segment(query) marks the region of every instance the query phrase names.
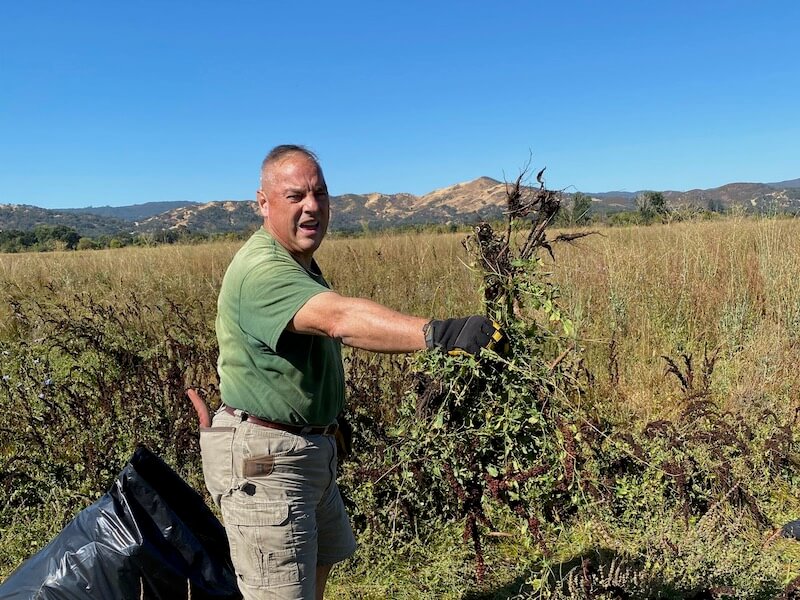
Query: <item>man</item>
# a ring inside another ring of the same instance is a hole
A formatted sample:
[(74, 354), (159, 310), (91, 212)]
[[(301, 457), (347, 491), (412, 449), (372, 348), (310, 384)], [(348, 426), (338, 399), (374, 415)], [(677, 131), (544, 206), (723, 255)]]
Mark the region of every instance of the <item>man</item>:
[(220, 352), (218, 367), (223, 405), (214, 417), (212, 427), (200, 430), (205, 483), (222, 513), (240, 589), (246, 600), (258, 598), (322, 598), (331, 565), (352, 555), (355, 541), (336, 483), (335, 419), (344, 403), (344, 379), (340, 344), (380, 352), (410, 352), (432, 347), (475, 354), (501, 340), (499, 328), (482, 316), (436, 321), (402, 314), (366, 299), (343, 297), (329, 289), (313, 256), (326, 234), (330, 212), (327, 186), (315, 154), (301, 146), (288, 145), (275, 147), (263, 161), (257, 200), (264, 224), (237, 253), (226, 272), (219, 296), (216, 326)]

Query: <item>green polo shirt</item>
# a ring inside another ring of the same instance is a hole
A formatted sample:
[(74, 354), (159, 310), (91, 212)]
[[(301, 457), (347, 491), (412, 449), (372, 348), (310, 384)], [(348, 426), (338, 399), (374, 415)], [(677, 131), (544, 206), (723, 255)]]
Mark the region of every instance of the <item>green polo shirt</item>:
[[(287, 325), (299, 309), (314, 295), (331, 290), (322, 275), (305, 269), (262, 227), (239, 250), (226, 271), (219, 295), (216, 329), (220, 353), (218, 363), (222, 401), (227, 405), (268, 420), (290, 424), (326, 425), (332, 422), (344, 406), (344, 379), (340, 342), (323, 336), (297, 334), (285, 330)], [(317, 269), (315, 261), (311, 268)]]

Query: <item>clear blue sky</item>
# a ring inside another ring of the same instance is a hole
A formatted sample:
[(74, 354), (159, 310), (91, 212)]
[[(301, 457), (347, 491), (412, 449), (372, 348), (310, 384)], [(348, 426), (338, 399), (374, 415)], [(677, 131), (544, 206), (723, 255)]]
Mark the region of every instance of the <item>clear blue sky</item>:
[(800, 2), (605, 1), (565, 2), (486, 1), (302, 2), (173, 0), (128, 2), (7, 0), (0, 3), (0, 203), (23, 203), (52, 208), (174, 200), (199, 201), (254, 198), (261, 157), (275, 143), (304, 143), (319, 153), (332, 193), (407, 192), (418, 194), (485, 175), (500, 179), (515, 176), (532, 151), (534, 168), (546, 165), (548, 186), (583, 191), (708, 188), (735, 181), (779, 181), (800, 176)]

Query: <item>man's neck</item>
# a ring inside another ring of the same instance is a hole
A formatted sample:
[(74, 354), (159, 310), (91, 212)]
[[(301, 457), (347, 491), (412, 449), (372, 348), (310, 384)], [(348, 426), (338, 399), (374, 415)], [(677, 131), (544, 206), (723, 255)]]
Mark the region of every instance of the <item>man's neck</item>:
[(279, 245), (301, 266), (307, 271), (315, 275), (320, 275), (321, 273), (319, 267), (313, 257), (313, 255), (308, 257), (304, 255), (299, 256), (291, 251), (282, 244), (278, 237), (273, 234), (266, 225), (262, 225), (262, 229)]

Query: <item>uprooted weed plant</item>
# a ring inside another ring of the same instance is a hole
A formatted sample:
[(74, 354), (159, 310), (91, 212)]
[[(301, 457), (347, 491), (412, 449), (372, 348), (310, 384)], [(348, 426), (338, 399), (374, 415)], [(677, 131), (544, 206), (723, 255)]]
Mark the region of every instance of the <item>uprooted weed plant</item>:
[[(486, 536), (513, 522), (522, 539), (539, 548), (543, 556), (550, 556), (551, 529), (571, 518), (587, 491), (582, 474), (596, 469), (595, 444), (602, 431), (587, 403), (580, 353), (572, 323), (558, 306), (558, 289), (545, 277), (538, 249), (552, 250), (545, 231), (560, 207), (558, 194), (543, 187), (534, 190), (523, 185), (524, 172), (507, 190), (507, 221), (500, 234), (485, 222), (464, 242), (475, 258), (474, 267), (482, 272), (485, 312), (502, 326), (509, 346), (500, 354), (486, 350), (481, 357), (451, 356), (433, 351), (416, 357), (413, 380), (394, 424), (381, 424), (382, 435), (373, 436), (370, 451), (355, 454), (354, 460), (345, 466), (344, 485), (354, 497), (364, 533), (399, 541), (422, 537), (448, 521), (461, 523), (463, 539), (472, 544), (477, 582), (483, 582), (487, 569), (483, 549)], [(356, 412), (360, 402), (375, 396), (368, 389), (351, 395)], [(519, 230), (523, 220), (528, 230)]]

